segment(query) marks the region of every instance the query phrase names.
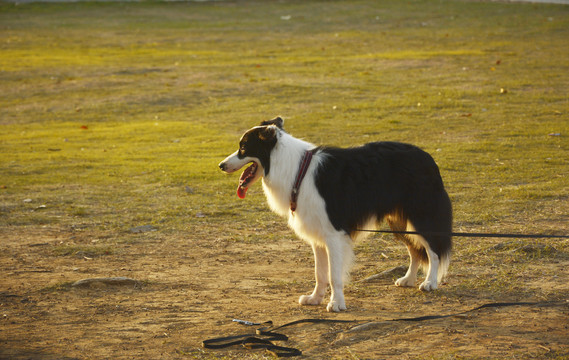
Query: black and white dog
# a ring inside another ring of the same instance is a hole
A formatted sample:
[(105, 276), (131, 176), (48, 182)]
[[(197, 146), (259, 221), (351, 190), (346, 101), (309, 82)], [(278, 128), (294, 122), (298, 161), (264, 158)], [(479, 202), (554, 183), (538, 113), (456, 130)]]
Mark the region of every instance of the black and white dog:
[(275, 118), (249, 130), (241, 137), (238, 150), (220, 163), (219, 167), (226, 173), (232, 173), (249, 164), (240, 178), (237, 193), (240, 198), (244, 198), (249, 187), (260, 178), (271, 210), (288, 218), (288, 224), (299, 236), (311, 245), (314, 253), (316, 285), (312, 294), (300, 296), (299, 303), (305, 305), (317, 305), (322, 302), (330, 284), (332, 294), (326, 310), (336, 312), (346, 309), (343, 287), (353, 261), (353, 241), (364, 234), (358, 229), (374, 229), (385, 219), (393, 230), (414, 232), (420, 234), (395, 234), (397, 238), (404, 242), (410, 255), (410, 265), (405, 276), (394, 282), (399, 286), (416, 286), (418, 267), (423, 266), (426, 271), (426, 278), (419, 288), (425, 291), (434, 290), (447, 271), (451, 249), (452, 213), (451, 204), (436, 164), (431, 156), (415, 146), (396, 142), (376, 142), (352, 148), (319, 147), (289, 135), (283, 128), (283, 119)]

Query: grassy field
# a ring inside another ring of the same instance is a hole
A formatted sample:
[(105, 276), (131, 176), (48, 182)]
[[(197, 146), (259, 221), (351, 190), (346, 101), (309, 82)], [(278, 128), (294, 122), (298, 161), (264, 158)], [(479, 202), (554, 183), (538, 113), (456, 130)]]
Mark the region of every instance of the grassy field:
[[(439, 165), (454, 207), (455, 230), (569, 234), (569, 6), (457, 1), (410, 0), (356, 1), (238, 1), (195, 3), (180, 2), (15, 4), (0, 2), (0, 221), (1, 275), (10, 281), (0, 285), (0, 293), (39, 299), (46, 294), (76, 297), (69, 288), (86, 258), (101, 262), (84, 271), (83, 277), (98, 274), (105, 261), (130, 264), (132, 254), (158, 268), (129, 267), (166, 297), (167, 290), (160, 287), (160, 262), (167, 263), (183, 252), (205, 272), (186, 272), (185, 279), (217, 271), (206, 261), (236, 249), (251, 264), (262, 260), (266, 245), (295, 244), (290, 251), (302, 257), (301, 272), (290, 278), (275, 276), (257, 283), (276, 290), (292, 309), (297, 295), (310, 289), (311, 262), (309, 250), (267, 209), (260, 185), (253, 187), (244, 201), (236, 198), (237, 176), (225, 176), (216, 168), (220, 160), (235, 150), (240, 133), (261, 121), (281, 114), (289, 133), (317, 144), (348, 146), (381, 139), (415, 143), (431, 153)], [(401, 309), (429, 312), (406, 304), (444, 301), (465, 306), (491, 300), (568, 300), (569, 240), (501, 240), (457, 238), (449, 285), (431, 295), (405, 291), (397, 297)], [(375, 236), (355, 246), (360, 260), (353, 273), (356, 280), (405, 262), (405, 251), (388, 237)], [(543, 351), (512, 350), (521, 357), (538, 356), (563, 357), (569, 353), (569, 341), (550, 340)], [(382, 299), (379, 293), (401, 291), (392, 287), (366, 288), (356, 282), (347, 291), (348, 308), (356, 297)], [(40, 348), (27, 349), (0, 329), (0, 338), (15, 357)], [(164, 351), (171, 357), (215, 355), (175, 350), (169, 342)], [(38, 261), (48, 267), (48, 277), (18, 270), (37, 267)], [(128, 229), (149, 224), (157, 231), (136, 235)], [(7, 302), (0, 307), (9, 319), (18, 311)], [(454, 358), (464, 356), (444, 348), (437, 356)], [(479, 352), (474, 357), (502, 357), (509, 353)], [(179, 327), (178, 336), (187, 336), (196, 330)], [(363, 358), (376, 356), (363, 346), (359, 355)], [(155, 354), (126, 352), (115, 358)], [(108, 269), (106, 275), (120, 275), (122, 267)], [(21, 337), (34, 330), (17, 328)], [(96, 351), (94, 357), (118, 356)], [(272, 248), (276, 258), (289, 256)], [(347, 351), (327, 353), (342, 358)], [(247, 297), (246, 286), (235, 293)], [(79, 353), (53, 352), (83, 358)]]

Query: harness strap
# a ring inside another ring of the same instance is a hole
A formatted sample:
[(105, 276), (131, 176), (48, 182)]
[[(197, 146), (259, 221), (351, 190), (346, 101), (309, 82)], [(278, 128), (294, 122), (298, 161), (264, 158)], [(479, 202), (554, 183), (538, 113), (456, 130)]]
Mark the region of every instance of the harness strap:
[(311, 150), (307, 150), (304, 154), (301, 161), (293, 187), (291, 193), (291, 197), (290, 208), (293, 213), (297, 207), (297, 202), (299, 189), (303, 180), (305, 176), (312, 159), (313, 153)]

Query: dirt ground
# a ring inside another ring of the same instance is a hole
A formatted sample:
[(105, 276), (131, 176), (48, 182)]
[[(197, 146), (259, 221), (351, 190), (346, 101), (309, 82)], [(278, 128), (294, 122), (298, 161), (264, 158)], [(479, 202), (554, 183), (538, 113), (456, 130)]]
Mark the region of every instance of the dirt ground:
[[(352, 282), (346, 289), (348, 311), (338, 314), (326, 313), (325, 306), (303, 307), (297, 304), (298, 295), (310, 292), (312, 285), (312, 259), (309, 246), (296, 239), (282, 224), (274, 223), (274, 233), (284, 236), (269, 243), (235, 238), (213, 227), (201, 226), (186, 237), (154, 231), (118, 234), (102, 233), (88, 229), (65, 229), (45, 227), (29, 227), (25, 232), (2, 229), (0, 264), (2, 279), (0, 286), (0, 359), (112, 359), (271, 358), (264, 350), (248, 350), (237, 347), (220, 350), (203, 349), (200, 342), (209, 338), (251, 332), (250, 328), (231, 322), (235, 318), (259, 322), (271, 320), (277, 325), (304, 318), (359, 320), (348, 324), (302, 324), (282, 330), (291, 339), (280, 345), (299, 348), (307, 359), (500, 358), (569, 358), (569, 307), (567, 285), (569, 263), (564, 257), (528, 267), (527, 272), (536, 275), (525, 280), (527, 288), (549, 289), (549, 298), (524, 297), (524, 290), (515, 300), (510, 292), (503, 296), (498, 292), (480, 294), (476, 288), (469, 289), (467, 280), (480, 281), (460, 255), (447, 282), (436, 292), (425, 294), (416, 289), (396, 288), (390, 276), (371, 282), (360, 282), (365, 276), (407, 262), (403, 248), (393, 242), (393, 250), (384, 246), (391, 240), (371, 239), (355, 248), (360, 258), (354, 270)], [(511, 300), (522, 301), (555, 301), (549, 304), (488, 308), (446, 318), (414, 322), (390, 322), (385, 320), (427, 315), (456, 314), (484, 304)], [(140, 283), (121, 285), (95, 284), (82, 288), (72, 286), (73, 282), (82, 279), (118, 276), (128, 277)], [(544, 280), (539, 278), (540, 271), (550, 273), (552, 265), (557, 275)], [(375, 244), (383, 248), (376, 252), (366, 250)]]

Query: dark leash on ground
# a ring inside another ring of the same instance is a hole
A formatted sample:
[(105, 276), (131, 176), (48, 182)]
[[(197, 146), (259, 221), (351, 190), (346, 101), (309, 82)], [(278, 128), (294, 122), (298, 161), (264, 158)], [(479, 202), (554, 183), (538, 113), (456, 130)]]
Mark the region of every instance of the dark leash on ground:
[(244, 325), (266, 325), (265, 327), (257, 328), (255, 333), (250, 333), (232, 336), (223, 337), (204, 340), (202, 344), (204, 348), (213, 349), (219, 349), (239, 345), (247, 349), (263, 349), (275, 356), (280, 357), (290, 357), (303, 355), (299, 349), (281, 346), (274, 344), (273, 341), (288, 341), (288, 336), (281, 333), (277, 333), (276, 330), (303, 323), (352, 323), (357, 320), (314, 319), (301, 319), (280, 326), (272, 327), (272, 321), (268, 321), (263, 323), (253, 323), (248, 321), (238, 320), (232, 320)]
[(334, 324), (361, 323), (350, 330), (353, 330), (363, 327), (367, 325), (395, 322), (416, 322), (456, 317), (480, 310), (490, 308), (498, 308), (516, 306), (550, 306), (569, 305), (569, 300), (563, 300), (559, 301), (531, 302), (502, 302), (488, 303), (469, 310), (457, 313), (444, 315), (433, 315), (405, 318), (399, 318), (382, 321), (358, 320), (314, 319), (312, 318), (293, 321), (280, 326), (273, 326), (272, 320), (262, 323), (257, 323), (241, 320), (232, 320), (243, 325), (254, 326), (263, 326), (256, 329), (255, 333), (251, 333), (208, 339), (203, 341), (203, 347), (209, 349), (220, 349), (235, 346), (241, 346), (247, 349), (264, 349), (268, 352), (277, 357), (292, 357), (302, 355), (302, 351), (296, 348), (276, 345), (274, 341), (288, 341), (288, 336), (277, 331), (294, 325), (310, 323), (315, 324)]

